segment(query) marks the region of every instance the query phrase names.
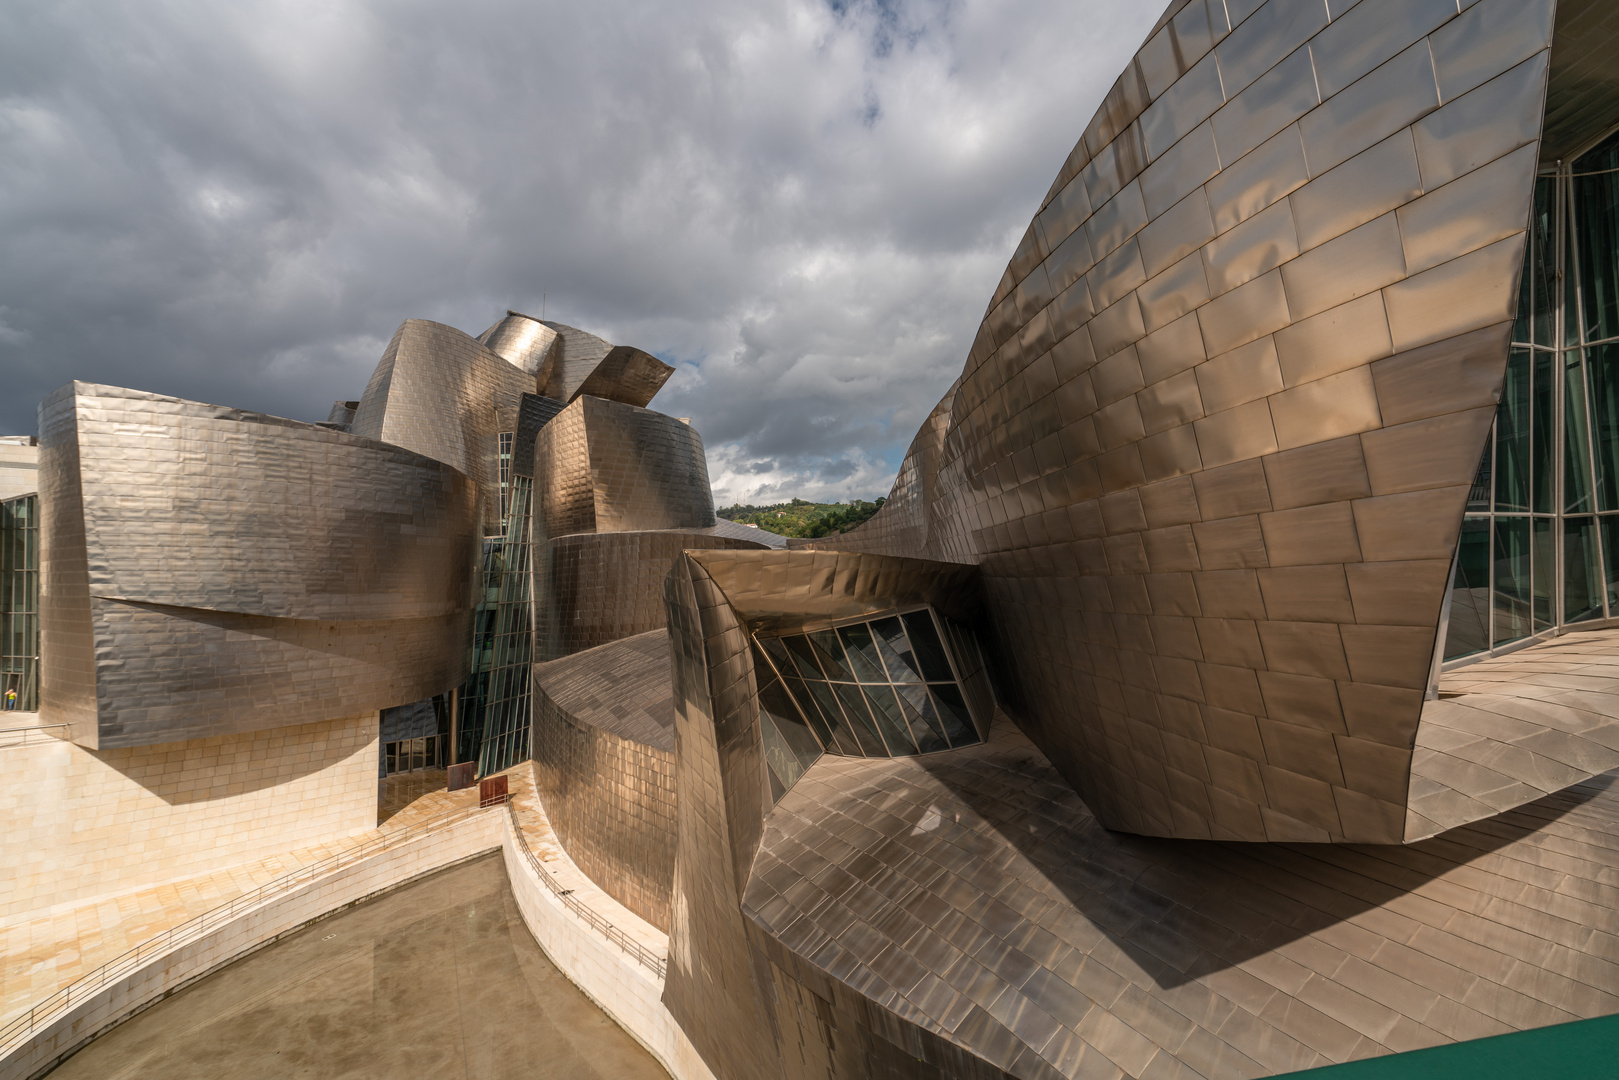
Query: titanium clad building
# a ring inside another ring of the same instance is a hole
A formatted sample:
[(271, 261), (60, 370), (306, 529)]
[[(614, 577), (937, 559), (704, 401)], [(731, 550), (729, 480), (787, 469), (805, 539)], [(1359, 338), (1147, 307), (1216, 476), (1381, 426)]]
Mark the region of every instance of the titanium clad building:
[[(163, 874), (347, 835), (375, 821), (374, 776), (467, 761), (530, 784), (556, 845), (624, 926), (602, 947), (654, 956), (644, 1009), (617, 1017), (649, 1042), (678, 1033), (680, 1079), (1257, 1077), (1619, 1013), (1614, 771), (1619, 768), (1619, 93), (1610, 70), (1619, 6), (1587, 0), (1175, 0), (1084, 128), (996, 286), (961, 373), (917, 433), (881, 512), (853, 532), (795, 543), (716, 519), (701, 436), (648, 406), (674, 370), (643, 351), (512, 311), (478, 337), (420, 319), (401, 325), (362, 395), (313, 425), (117, 388), (70, 383), (40, 406), (38, 495), (9, 489), (0, 531), (4, 675), (62, 740), (29, 784), (61, 803), (80, 774), (142, 788), (92, 837), (16, 829), (4, 849), (22, 881), (4, 912), (14, 919)], [(263, 810), (296, 795), (299, 814)]]

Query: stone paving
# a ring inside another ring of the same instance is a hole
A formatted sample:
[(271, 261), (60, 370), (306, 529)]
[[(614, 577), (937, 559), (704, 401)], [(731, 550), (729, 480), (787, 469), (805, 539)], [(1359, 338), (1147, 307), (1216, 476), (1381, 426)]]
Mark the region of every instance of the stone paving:
[(379, 829), (329, 842), (274, 854), (222, 870), (53, 909), (30, 919), (0, 925), (0, 1023), (6, 1022), (44, 998), (146, 940), (298, 868), (440, 814), (477, 804), (477, 787), (453, 793), (443, 790), (445, 772), (438, 770), (389, 778), (379, 785)]

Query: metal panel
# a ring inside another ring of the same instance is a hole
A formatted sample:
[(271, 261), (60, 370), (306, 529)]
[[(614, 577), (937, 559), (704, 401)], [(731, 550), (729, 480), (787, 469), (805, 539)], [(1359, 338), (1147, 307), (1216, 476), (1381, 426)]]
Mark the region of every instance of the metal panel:
[(416, 701), (450, 689), (463, 678), (478, 530), (476, 485), (444, 462), (329, 428), (122, 389), (73, 382), (41, 404), (44, 548), (43, 713), (73, 726), (74, 740), (93, 747), (129, 746), (298, 724)]
[[(1386, 779), (1408, 767), (1422, 706), (1412, 675), (1428, 662), (1438, 611), (1432, 596), (1458, 532), (1474, 430), (1465, 410), (1490, 407), (1499, 388), (1531, 191), (1523, 158), (1500, 159), (1537, 141), (1550, 24), (1496, 3), (1398, 5), (1246, 2), (1173, 5), (1052, 187), (1059, 193), (1082, 169), (1094, 214), (1083, 226), (1093, 254), (1126, 250), (1091, 277), (1096, 313), (1066, 301), (1036, 316), (998, 307), (910, 460), (928, 461), (926, 487), (907, 479), (902, 504), (867, 527), (810, 546), (916, 554), (977, 564), (1020, 698), (1014, 716), (1110, 827), (1164, 835), (1399, 843), (1405, 836), (1403, 801)], [(1215, 709), (1310, 729), (1313, 717), (1355, 740), (1370, 732), (1393, 754), (1368, 770), (1368, 750), (1346, 743), (1334, 772), (1327, 744), (1272, 727), (1273, 762), (1255, 725), (1248, 743), (1208, 718)], [(1367, 618), (1346, 608), (1343, 590), (1276, 592), (1279, 614), (1266, 615), (1254, 571), (1305, 566), (1341, 584), (1363, 562), (1418, 570), (1359, 570)], [(1196, 517), (1131, 525), (1089, 503), (1187, 484), (1198, 493)], [(1338, 640), (1337, 652), (1313, 653), (1316, 674), (1271, 669), (1293, 625), (1304, 640)], [(1199, 629), (1194, 656), (1186, 633), (1150, 619), (1271, 620), (1263, 646), (1257, 629)], [(1209, 52), (1217, 32), (1183, 48), (1177, 19), (1201, 26), (1221, 6), (1238, 26)], [(1226, 104), (1200, 123), (1217, 65)], [(1420, 597), (1428, 628), (1383, 580)], [(1055, 390), (1034, 391), (1028, 368), (1057, 374)], [(1031, 406), (1040, 392), (1053, 399), (1042, 423)], [(1133, 238), (1146, 281), (1134, 282)], [(997, 355), (983, 343), (1017, 343)]]

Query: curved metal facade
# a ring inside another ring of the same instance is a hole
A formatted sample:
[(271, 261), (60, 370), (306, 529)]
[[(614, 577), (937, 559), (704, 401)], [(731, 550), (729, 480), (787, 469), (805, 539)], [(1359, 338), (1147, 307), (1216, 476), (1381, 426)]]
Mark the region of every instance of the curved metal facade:
[(402, 449), (318, 426), (119, 388), (72, 383), (41, 403), (43, 711), (53, 722), (71, 723), (75, 741), (94, 747), (130, 746), (304, 723), (415, 701), (449, 689), (464, 677), (478, 526), (476, 485), (451, 466)]
[(668, 931), (675, 855), (674, 706), (669, 674), (669, 641), (665, 632), (653, 631), (534, 667), (534, 773), (537, 787), (558, 838), (575, 862), (605, 891), (654, 926)]
[(1109, 94), (1061, 171), (998, 287), (961, 378), (914, 445), (891, 506), (834, 546), (899, 550), (978, 563), (1022, 703), (1018, 720), (1108, 826), (1153, 835), (1260, 840), (1399, 842), (1407, 838), (1408, 780), (1462, 508), (1500, 395), (1536, 167), (1553, 25), (1552, 0), (1327, 4), (1298, 0), (1222, 3), (1175, 3)]
[(587, 396), (579, 397), (540, 430), (535, 447), (536, 536), (555, 537), (576, 533), (709, 528), (716, 524), (701, 435), (675, 418), (619, 402)]
[[(499, 491), (498, 409), (516, 409), (523, 394), (535, 391), (535, 377), (459, 330), (433, 321), (410, 319), (401, 324), (372, 375), (349, 427), (352, 434), (398, 446), (447, 464), (469, 476), (486, 494)], [(500, 533), (498, 500), (490, 498), (483, 511), (485, 534)]]

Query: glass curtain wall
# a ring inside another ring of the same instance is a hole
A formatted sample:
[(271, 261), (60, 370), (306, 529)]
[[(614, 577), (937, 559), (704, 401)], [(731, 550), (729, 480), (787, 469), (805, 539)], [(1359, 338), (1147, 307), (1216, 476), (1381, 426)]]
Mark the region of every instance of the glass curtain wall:
[(530, 507), (534, 485), (530, 477), (511, 477), (509, 513), (505, 535), (500, 544), (500, 573), (480, 666), (474, 679), (482, 676), (478, 701), (478, 776), (505, 769), (529, 757), (530, 693), (533, 636), (530, 597), (531, 578)]
[(0, 503), (0, 709), (34, 712), (38, 709), (39, 657), (39, 515), (37, 495), (28, 495)]
[(1619, 138), (1617, 134), (1577, 159), (1544, 169), (1536, 184), (1530, 236), (1504, 388), (1490, 440), (1471, 490), (1456, 558), (1444, 651), (1446, 661), (1499, 651), (1556, 627), (1619, 616)]
[(854, 756), (908, 756), (957, 748), (981, 741), (969, 703), (976, 695), (962, 692), (983, 670), (972, 635), (923, 608), (802, 633), (754, 637), (755, 667), (760, 690), (762, 738), (774, 796), (778, 799), (823, 752)]

